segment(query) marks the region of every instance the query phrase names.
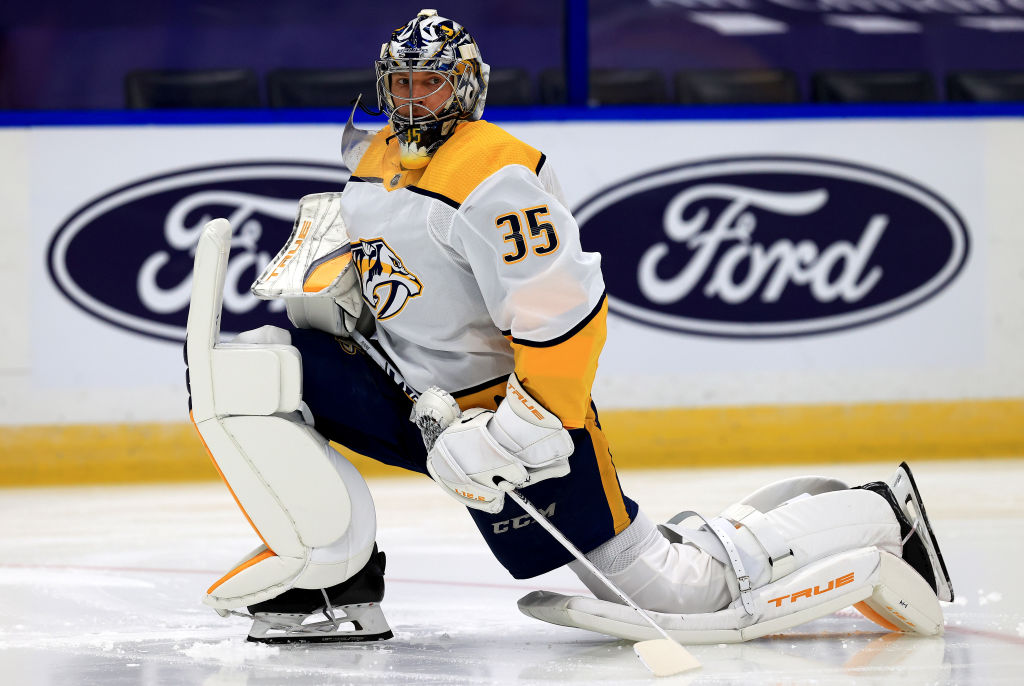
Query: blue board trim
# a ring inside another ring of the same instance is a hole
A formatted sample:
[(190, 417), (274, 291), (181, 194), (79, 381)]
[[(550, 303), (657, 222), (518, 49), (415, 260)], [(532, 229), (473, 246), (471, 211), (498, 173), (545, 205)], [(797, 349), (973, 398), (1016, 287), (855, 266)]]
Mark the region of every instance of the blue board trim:
[(566, 79), (566, 93), (568, 106), (586, 106), (589, 92), (589, 13), (588, 0), (565, 0), (565, 33), (564, 56)]
[[(930, 103), (925, 104), (875, 105), (819, 105), (813, 104), (754, 106), (680, 106), (676, 105), (579, 107), (561, 106), (515, 107), (489, 107), (486, 112), (488, 120), (493, 122), (658, 121), (821, 119), (961, 118), (995, 117), (1024, 118), (1024, 103)], [(322, 124), (343, 126), (349, 115), (348, 109), (252, 109), (248, 110), (160, 110), (0, 111), (0, 127), (121, 126), (162, 125), (254, 125), (277, 124)], [(357, 112), (355, 122), (372, 128), (383, 125), (384, 120)]]

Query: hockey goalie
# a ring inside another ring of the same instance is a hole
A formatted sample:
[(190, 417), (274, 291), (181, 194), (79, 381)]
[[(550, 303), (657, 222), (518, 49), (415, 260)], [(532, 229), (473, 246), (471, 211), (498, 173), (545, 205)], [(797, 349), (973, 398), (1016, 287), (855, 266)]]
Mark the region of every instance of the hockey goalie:
[[(250, 640), (270, 642), (376, 640), (392, 637), (380, 604), (384, 596), (385, 554), (377, 549), (374, 504), (362, 476), (329, 442), (333, 441), (376, 460), (428, 476), (466, 508), (496, 559), (516, 578), (530, 578), (568, 564), (595, 597), (570, 597), (539, 591), (520, 600), (521, 611), (537, 619), (641, 641), (655, 632), (560, 542), (540, 526), (502, 527), (502, 521), (526, 516), (508, 489), (524, 494), (596, 569), (675, 637), (690, 643), (742, 641), (782, 630), (852, 605), (888, 630), (928, 634), (942, 631), (941, 601), (952, 600), (953, 590), (913, 477), (904, 463), (888, 480), (853, 486), (832, 478), (802, 476), (767, 485), (713, 517), (684, 512), (664, 524), (654, 524), (621, 488), (590, 392), (606, 335), (607, 306), (599, 255), (582, 251), (578, 229), (544, 154), (482, 119), (489, 70), (476, 43), (461, 25), (425, 9), (383, 43), (376, 65), (378, 105), (388, 124), (374, 135), (347, 125), (341, 147), (352, 176), (342, 192), (303, 197), (291, 237), (252, 287), (258, 297), (284, 300), (292, 326), (288, 330), (267, 326), (221, 342), (219, 332), (221, 297), (232, 229), (224, 219), (209, 223), (198, 244), (186, 347), (192, 419), (216, 466), (261, 543), (208, 589), (204, 602), (220, 613), (251, 616)], [(451, 411), (443, 424), (425, 422), (438, 407)], [(679, 483), (681, 507), (688, 488)]]

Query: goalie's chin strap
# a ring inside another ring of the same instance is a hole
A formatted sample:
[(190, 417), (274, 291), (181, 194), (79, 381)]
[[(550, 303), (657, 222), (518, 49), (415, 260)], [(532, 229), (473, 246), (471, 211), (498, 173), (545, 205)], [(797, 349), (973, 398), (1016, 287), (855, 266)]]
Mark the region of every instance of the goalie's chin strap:
[(739, 554), (738, 549), (729, 534), (729, 529), (741, 525), (748, 529), (768, 556), (771, 573), (770, 581), (774, 581), (794, 571), (796, 567), (795, 558), (791, 550), (776, 530), (766, 519), (765, 515), (749, 505), (735, 504), (726, 509), (720, 517), (709, 520), (698, 513), (691, 511), (680, 512), (668, 521), (668, 525), (677, 525), (693, 516), (699, 518), (722, 546), (737, 579), (740, 599), (746, 614), (754, 617), (756, 610), (752, 593), (752, 583)]

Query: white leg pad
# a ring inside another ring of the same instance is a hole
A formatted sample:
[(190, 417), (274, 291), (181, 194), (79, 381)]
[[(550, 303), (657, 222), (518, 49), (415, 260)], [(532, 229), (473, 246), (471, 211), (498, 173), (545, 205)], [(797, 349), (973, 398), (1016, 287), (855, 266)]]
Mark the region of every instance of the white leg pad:
[[(942, 612), (934, 593), (916, 572), (895, 555), (870, 547), (838, 554), (811, 564), (775, 582), (754, 591), (755, 615), (747, 615), (738, 599), (719, 612), (694, 614), (649, 613), (658, 624), (678, 641), (688, 644), (737, 643), (783, 631), (864, 601), (897, 629), (925, 635), (934, 635), (942, 632)], [(519, 608), (524, 614), (554, 624), (586, 629), (621, 638), (638, 641), (659, 638), (659, 634), (627, 606), (584, 596), (568, 596), (545, 591), (536, 591), (520, 599)]]
[(760, 488), (741, 500), (739, 504), (748, 505), (762, 512), (767, 512), (795, 498), (805, 495), (811, 496), (834, 491), (845, 490), (849, 488), (848, 484), (835, 478), (812, 475), (792, 477), (774, 482)]
[(287, 332), (268, 326), (242, 335), (232, 343), (219, 343), (219, 323), (231, 228), (225, 219), (207, 223), (197, 247), (186, 346), (193, 420), (213, 460), (237, 502), (264, 543), (210, 588), (203, 602), (221, 610), (231, 609), (273, 598), (291, 588), (324, 588), (347, 580), (365, 565), (374, 549), (375, 513), (370, 492), (356, 468), (330, 446), (327, 440), (306, 423), (301, 413), (301, 359)]

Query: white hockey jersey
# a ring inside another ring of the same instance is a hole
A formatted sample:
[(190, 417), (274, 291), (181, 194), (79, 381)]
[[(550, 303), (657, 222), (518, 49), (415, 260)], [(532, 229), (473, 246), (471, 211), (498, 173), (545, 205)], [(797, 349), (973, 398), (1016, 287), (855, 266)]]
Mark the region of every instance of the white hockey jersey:
[(544, 167), (545, 156), (491, 123), (477, 121), (460, 124), (424, 169), (406, 170), (399, 165), (398, 145), (387, 127), (377, 134), (362, 157), (342, 195), (342, 213), (352, 241), (352, 255), (359, 272), (364, 301), (375, 311), (378, 340), (410, 384), (422, 390), (434, 384), (453, 393), (463, 407), (495, 407), (494, 395), (503, 395), (504, 381), (514, 369), (524, 386), (570, 428), (582, 427), (589, 408), (590, 392), (605, 334), (606, 307), (599, 255), (582, 251), (577, 224), (565, 206), (553, 174)]

